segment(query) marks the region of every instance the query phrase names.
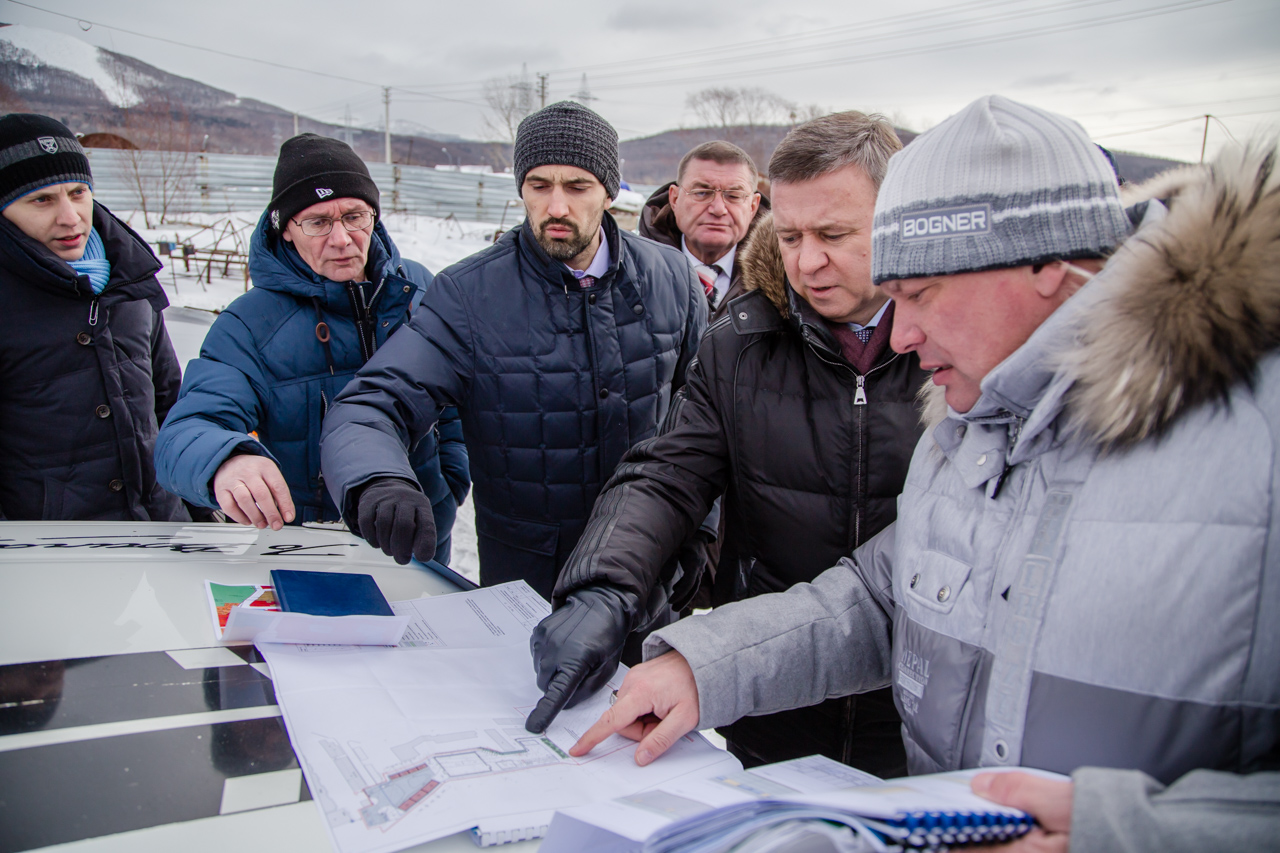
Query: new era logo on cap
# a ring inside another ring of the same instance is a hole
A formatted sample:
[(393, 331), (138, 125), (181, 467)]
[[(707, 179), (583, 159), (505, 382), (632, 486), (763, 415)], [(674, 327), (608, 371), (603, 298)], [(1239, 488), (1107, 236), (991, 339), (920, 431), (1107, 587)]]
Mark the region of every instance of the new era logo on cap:
[(333, 195), (334, 191), (332, 189), (324, 188), (318, 188), (315, 190), (318, 197), (322, 199), (327, 197)]
[(54, 154), (58, 152), (59, 148), (57, 139), (50, 136), (44, 136), (37, 139), (43, 150), (50, 154)]
[(901, 239), (908, 240), (990, 233), (991, 229), (991, 214), (989, 205), (983, 204), (960, 207), (912, 212), (901, 214)]

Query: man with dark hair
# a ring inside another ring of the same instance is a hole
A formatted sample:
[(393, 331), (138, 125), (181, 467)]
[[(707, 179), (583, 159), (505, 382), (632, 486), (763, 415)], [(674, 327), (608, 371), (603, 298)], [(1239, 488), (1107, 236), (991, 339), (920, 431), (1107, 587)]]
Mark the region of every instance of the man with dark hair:
[(9, 114), (0, 119), (0, 277), (4, 309), (0, 314), (0, 487), (0, 520), (190, 521), (180, 500), (157, 483), (152, 458), (158, 427), (177, 396), (181, 372), (161, 312), (169, 304), (155, 276), (161, 267), (144, 240), (94, 199), (88, 158), (75, 136), (64, 124), (43, 115)]
[(607, 210), (620, 189), (617, 133), (603, 118), (582, 105), (562, 101), (523, 119), (514, 145), (515, 177), (528, 213), (524, 223), (487, 249), (440, 272), (407, 327), (376, 354), (338, 398), (326, 420), (321, 445), (325, 478), (337, 504), (370, 543), (413, 542), (418, 526), (398, 509), (408, 486), (406, 452), (431, 431), (443, 406), (458, 405), (475, 481), (475, 509), (482, 583), (493, 584), (522, 578), (548, 598), (560, 568), (580, 538), (596, 496), (628, 447), (655, 434), (706, 328), (706, 299), (681, 254), (620, 230)]
[(635, 757), (645, 765), (689, 730), (893, 682), (912, 773), (1021, 766), (1072, 774), (1070, 782), (1015, 772), (976, 775), (975, 792), (1032, 813), (1037, 829), (1010, 849), (1046, 851), (1181, 851), (1274, 849), (1280, 834), (1280, 464), (1280, 186), (1275, 139), (1225, 152), (1215, 163), (1166, 173), (1122, 202), (1113, 170), (1079, 125), (1063, 116), (989, 95), (923, 134), (892, 161), (875, 206), (873, 275), (898, 307), (891, 345), (933, 371), (928, 430), (911, 461), (896, 523), (813, 581), (665, 627), (646, 640), (648, 662), (630, 670), (614, 705), (570, 752), (580, 756), (616, 730), (642, 739)]
[(676, 180), (657, 189), (645, 203), (638, 230), (640, 235), (681, 250), (694, 268), (706, 292), (713, 322), (723, 314), (729, 302), (743, 293), (741, 269), (735, 263), (737, 250), (769, 208), (769, 202), (757, 192), (758, 174), (755, 163), (744, 150), (726, 141), (714, 140), (699, 145), (687, 152), (679, 163)]
[[(883, 118), (848, 111), (818, 119), (791, 130), (772, 156), (773, 217), (760, 223), (738, 261), (747, 293), (731, 302), (725, 318), (710, 328), (662, 435), (632, 449), (598, 500), (585, 536), (558, 578), (554, 613), (535, 629), (533, 644), (540, 686), (548, 693), (527, 724), (540, 731), (569, 699), (584, 697), (615, 672), (627, 634), (647, 626), (664, 590), (674, 584), (661, 568), (722, 492), (726, 535), (712, 594), (717, 605), (807, 582), (892, 521), (912, 449), (920, 433), (915, 395), (927, 378), (914, 355), (896, 355), (888, 346), (894, 316), (887, 300), (870, 279), (871, 226), (876, 194), (890, 157), (901, 145)], [(748, 718), (723, 729), (731, 751), (750, 766), (819, 752), (883, 776), (906, 769), (898, 721), (888, 689), (768, 716)]]
[[(273, 181), (273, 196), (252, 237), (248, 261), (255, 286), (221, 313), (206, 336), (199, 357), (189, 363), (180, 397), (158, 437), (156, 459), (162, 482), (194, 504), (220, 507), (236, 522), (277, 529), (286, 523), (339, 520), (340, 516), (324, 487), (320, 469), (319, 436), (325, 411), (357, 370), (400, 328), (432, 280), (422, 264), (402, 258), (379, 216), (379, 191), (362, 159), (343, 141), (303, 133), (282, 143)], [(409, 456), (406, 511), (424, 519), (419, 554), (448, 563), (454, 517), (469, 488), (468, 464), (456, 412), (448, 413), (437, 432), (424, 437)], [(387, 551), (404, 563), (410, 558), (407, 543)]]

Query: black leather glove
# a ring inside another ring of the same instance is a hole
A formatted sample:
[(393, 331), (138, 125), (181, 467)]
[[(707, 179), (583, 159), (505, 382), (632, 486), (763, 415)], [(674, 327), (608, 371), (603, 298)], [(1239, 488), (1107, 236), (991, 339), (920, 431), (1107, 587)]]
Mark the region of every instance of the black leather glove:
[(424, 562), (433, 558), (436, 550), (436, 529), (430, 501), (414, 486), (400, 478), (380, 478), (369, 483), (359, 497), (357, 512), (359, 534), (403, 566), (414, 556)]
[(577, 589), (569, 595), (565, 603), (535, 627), (530, 642), (538, 686), (545, 694), (526, 720), (526, 729), (533, 733), (542, 733), (563, 708), (576, 704), (603, 686), (616, 672), (637, 607), (634, 596), (607, 583)]

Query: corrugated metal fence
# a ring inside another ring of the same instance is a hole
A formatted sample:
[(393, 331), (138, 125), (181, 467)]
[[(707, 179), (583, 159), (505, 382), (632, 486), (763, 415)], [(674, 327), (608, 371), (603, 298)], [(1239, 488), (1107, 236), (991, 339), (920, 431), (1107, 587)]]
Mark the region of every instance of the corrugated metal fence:
[[(113, 210), (147, 210), (154, 214), (259, 212), (269, 203), (276, 157), (262, 156), (88, 149), (95, 185), (95, 196)], [(369, 169), (381, 193), (381, 206), (384, 213), (399, 212), (493, 223), (505, 222), (508, 227), (522, 219), (524, 211), (511, 175), (439, 171), (426, 167), (369, 163)]]

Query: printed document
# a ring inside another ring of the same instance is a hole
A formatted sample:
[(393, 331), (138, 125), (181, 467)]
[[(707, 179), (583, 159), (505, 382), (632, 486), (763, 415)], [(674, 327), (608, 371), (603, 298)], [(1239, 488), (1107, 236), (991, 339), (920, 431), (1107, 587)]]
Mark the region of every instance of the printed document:
[(544, 735), (525, 732), (524, 719), (540, 698), (529, 649), (530, 632), (551, 607), (521, 580), (495, 587), (391, 604), (396, 614), (411, 619), (398, 648), (262, 644), (292, 743), (336, 847), (342, 853), (393, 851), (473, 828), (481, 835), (540, 836), (555, 810), (624, 796), (687, 778), (740, 771), (739, 762), (695, 733), (684, 738), (659, 761), (643, 768), (634, 765), (634, 742), (615, 735), (581, 759), (570, 758), (567, 750), (608, 707), (626, 668), (595, 695), (560, 714)]

